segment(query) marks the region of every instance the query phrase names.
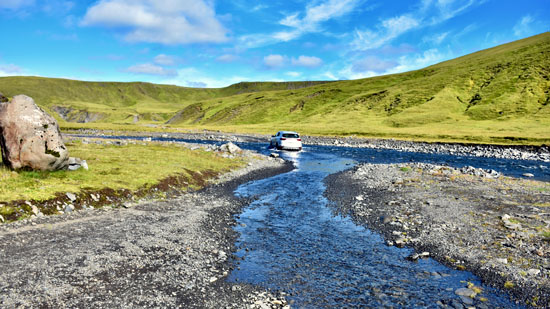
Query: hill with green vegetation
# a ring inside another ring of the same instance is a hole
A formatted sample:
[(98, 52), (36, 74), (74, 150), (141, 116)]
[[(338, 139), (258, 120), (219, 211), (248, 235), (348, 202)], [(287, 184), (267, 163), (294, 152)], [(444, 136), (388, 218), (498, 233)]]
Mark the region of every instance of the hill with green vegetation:
[[(350, 135), (391, 138), (492, 143), (541, 144), (550, 142), (550, 32), (481, 51), (415, 71), (357, 80), (332, 82), (242, 83), (219, 89), (198, 89), (142, 83), (98, 83), (29, 77), (14, 77), (0, 78), (0, 91), (9, 96), (22, 93), (32, 96), (39, 105), (66, 118), (61, 123), (62, 127), (132, 128), (138, 129), (144, 125), (163, 124), (169, 128), (203, 128), (230, 131), (268, 133), (282, 129), (290, 129), (310, 134), (327, 135)], [(86, 124), (76, 125), (70, 121), (94, 121)]]

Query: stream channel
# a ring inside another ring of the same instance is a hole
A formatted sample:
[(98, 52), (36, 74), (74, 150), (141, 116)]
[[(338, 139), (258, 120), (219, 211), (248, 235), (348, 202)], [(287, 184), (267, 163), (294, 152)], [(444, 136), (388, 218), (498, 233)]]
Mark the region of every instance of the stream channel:
[[(470, 307), (485, 308), (501, 307), (510, 308), (520, 307), (504, 293), (482, 284), (478, 278), (469, 272), (451, 269), (430, 258), (412, 262), (404, 259), (412, 253), (412, 249), (391, 247), (386, 245), (380, 235), (354, 223), (349, 217), (334, 215), (329, 202), (324, 196), (325, 187), (323, 179), (330, 174), (351, 168), (361, 162), (386, 163), (424, 162), (458, 167), (469, 166), (495, 170), (509, 176), (520, 177), (525, 173), (533, 173), (538, 180), (550, 181), (550, 163), (537, 161), (484, 158), (394, 151), (390, 150), (320, 146), (306, 146), (302, 152), (277, 151), (282, 158), (293, 161), (296, 169), (290, 172), (269, 178), (242, 184), (235, 192), (236, 196), (253, 198), (253, 202), (236, 217), (238, 225), (235, 229), (240, 235), (236, 245), (238, 249), (234, 263), (235, 268), (229, 276), (228, 281), (254, 284), (276, 291), (284, 292), (293, 307), (304, 308), (335, 307), (438, 307), (438, 302), (454, 308)], [(483, 288), (482, 297), (487, 298), (486, 303), (462, 298), (454, 293), (457, 289), (465, 287), (467, 281)], [(273, 151), (266, 148), (266, 143), (236, 143), (239, 147), (267, 154)], [(171, 140), (177, 142), (202, 142), (195, 140)], [(202, 141), (208, 143), (222, 144), (222, 142)]]

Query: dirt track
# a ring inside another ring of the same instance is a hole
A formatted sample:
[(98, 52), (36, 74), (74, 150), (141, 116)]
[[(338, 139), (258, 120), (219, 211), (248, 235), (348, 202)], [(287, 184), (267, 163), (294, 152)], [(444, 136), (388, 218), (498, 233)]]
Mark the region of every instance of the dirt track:
[(289, 170), (293, 167), (276, 159), (257, 163), (224, 178), (226, 182), (208, 187), (200, 192), (185, 194), (179, 198), (167, 201), (145, 203), (129, 208), (84, 210), (70, 214), (42, 218), (38, 221), (2, 225), (0, 232), (0, 258), (2, 265), (0, 272), (0, 307), (85, 307), (104, 308), (127, 307), (206, 307), (210, 308), (260, 306), (283, 307), (285, 300), (254, 287), (226, 282), (225, 277), (230, 270), (229, 260), (234, 248), (233, 214), (237, 213), (248, 201), (235, 199), (232, 192), (238, 184)]

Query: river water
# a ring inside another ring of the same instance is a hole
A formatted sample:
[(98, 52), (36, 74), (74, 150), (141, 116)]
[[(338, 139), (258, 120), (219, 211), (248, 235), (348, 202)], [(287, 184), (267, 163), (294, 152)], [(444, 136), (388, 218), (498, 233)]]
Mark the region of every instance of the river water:
[[(353, 223), (350, 218), (334, 215), (323, 194), (325, 189), (323, 179), (328, 175), (351, 167), (360, 161), (377, 162), (398, 162), (409, 161), (406, 154), (394, 153), (399, 159), (391, 158), (382, 151), (363, 156), (360, 151), (343, 148), (326, 150), (322, 147), (306, 147), (302, 153), (280, 152), (281, 157), (294, 162), (297, 168), (291, 172), (266, 179), (241, 185), (235, 192), (236, 196), (255, 197), (254, 201), (237, 217), (239, 237), (236, 267), (229, 277), (230, 281), (251, 283), (287, 293), (294, 306), (302, 308), (337, 307), (437, 307), (437, 301), (456, 307), (467, 305), (454, 291), (470, 282), (483, 287), (485, 302), (474, 301), (476, 307), (517, 307), (506, 295), (482, 285), (478, 278), (468, 272), (451, 269), (431, 259), (426, 259), (412, 262), (405, 259), (413, 250), (387, 246), (379, 235)], [(518, 172), (516, 167), (509, 167), (505, 170)]]
[[(238, 223), (236, 230), (240, 235), (236, 245), (239, 249), (234, 262), (235, 270), (228, 276), (230, 281), (254, 284), (285, 293), (294, 307), (304, 308), (337, 307), (438, 307), (438, 302), (455, 308), (470, 307), (472, 300), (455, 295), (455, 291), (466, 286), (468, 281), (483, 288), (481, 296), (487, 299), (484, 303), (476, 299), (473, 305), (479, 308), (488, 307), (518, 307), (507, 295), (481, 283), (477, 277), (468, 272), (451, 269), (429, 258), (413, 262), (404, 259), (413, 252), (407, 248), (388, 247), (380, 236), (364, 227), (354, 224), (349, 217), (334, 215), (328, 202), (323, 194), (325, 190), (323, 180), (326, 176), (352, 167), (360, 162), (387, 163), (423, 162), (459, 167), (468, 166), (495, 170), (509, 176), (520, 177), (525, 173), (533, 173), (538, 180), (550, 181), (550, 163), (535, 161), (486, 158), (403, 152), (388, 150), (319, 146), (308, 146), (301, 152), (278, 152), (282, 158), (293, 161), (296, 167), (293, 171), (273, 177), (241, 185), (234, 193), (238, 196), (255, 198), (253, 202), (236, 218)], [(235, 143), (242, 148), (269, 154), (266, 144), (254, 143)], [(198, 142), (186, 140), (173, 141)]]

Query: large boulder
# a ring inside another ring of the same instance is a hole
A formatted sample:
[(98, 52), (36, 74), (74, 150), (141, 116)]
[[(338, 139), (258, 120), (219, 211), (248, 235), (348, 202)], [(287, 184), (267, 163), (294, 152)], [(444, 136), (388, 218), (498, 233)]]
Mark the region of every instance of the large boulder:
[(0, 103), (0, 147), (2, 151), (2, 159), (5, 165), (13, 169), (29, 168), (35, 170), (47, 170), (52, 171), (66, 168), (68, 164), (68, 152), (63, 142), (57, 121), (43, 110), (37, 106), (32, 98), (24, 95), (18, 95), (8, 102)]

